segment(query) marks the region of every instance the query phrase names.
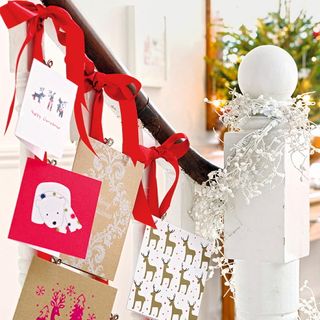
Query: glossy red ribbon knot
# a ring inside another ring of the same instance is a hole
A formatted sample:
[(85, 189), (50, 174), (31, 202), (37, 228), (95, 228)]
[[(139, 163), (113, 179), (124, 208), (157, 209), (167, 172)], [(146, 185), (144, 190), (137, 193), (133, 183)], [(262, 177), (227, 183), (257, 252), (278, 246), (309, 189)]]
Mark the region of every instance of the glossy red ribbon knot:
[[(176, 133), (167, 139), (161, 146), (148, 148), (140, 146), (146, 168), (149, 168), (148, 177), (148, 188), (146, 193), (141, 181), (133, 212), (134, 218), (139, 221), (154, 228), (156, 228), (152, 215), (161, 218), (167, 211), (169, 207), (178, 182), (180, 173), (178, 161), (188, 151), (190, 146), (189, 141), (185, 134), (181, 133)], [(172, 166), (175, 172), (175, 179), (172, 185), (164, 197), (159, 207), (158, 191), (156, 173), (156, 159), (163, 159)]]
[(130, 157), (135, 164), (140, 158), (139, 142), (138, 129), (138, 117), (135, 102), (135, 98), (141, 88), (141, 83), (136, 79), (130, 76), (123, 74), (105, 74), (94, 70), (94, 64), (87, 58), (85, 73), (86, 75), (86, 91), (93, 89), (95, 90), (94, 100), (92, 108), (91, 123), (90, 136), (102, 142), (104, 141), (104, 137), (103, 133), (102, 124), (103, 102), (104, 102), (103, 93), (104, 92), (111, 98), (119, 102), (122, 123), (123, 145), (123, 153)]
[[(50, 6), (46, 7), (39, 4), (36, 5), (31, 2), (25, 1), (12, 1), (0, 7), (0, 14), (8, 29), (16, 26), (24, 22), (27, 22), (27, 34), (18, 55), (16, 63), (15, 80), (16, 81), (19, 62), (23, 51), (28, 44), (32, 41), (33, 49), (33, 58), (43, 62), (42, 40), (44, 32), (43, 23), (44, 19), (51, 18), (55, 28), (58, 40), (66, 49), (66, 54), (65, 58), (67, 78), (78, 86), (77, 96), (74, 108), (74, 113), (76, 122), (80, 137), (89, 148), (93, 151), (85, 128), (82, 111), (82, 103), (85, 107), (84, 90), (84, 75), (83, 73), (85, 61), (85, 50), (83, 30), (76, 24), (67, 11), (61, 8), (54, 6)], [(14, 108), (16, 89), (15, 90), (7, 119), (6, 132), (10, 123)]]

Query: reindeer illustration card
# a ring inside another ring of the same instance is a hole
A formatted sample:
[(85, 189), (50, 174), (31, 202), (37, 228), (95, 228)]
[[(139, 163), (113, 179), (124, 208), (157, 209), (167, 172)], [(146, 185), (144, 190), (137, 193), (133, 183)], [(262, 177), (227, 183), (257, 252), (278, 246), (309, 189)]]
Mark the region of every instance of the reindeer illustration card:
[(13, 320), (88, 320), (109, 319), (117, 290), (105, 284), (69, 270), (50, 262), (34, 257), (31, 265), (14, 315)]
[(58, 158), (62, 157), (64, 147), (69, 142), (69, 128), (77, 91), (77, 86), (39, 61), (34, 59), (31, 69), (15, 133), (20, 140), (25, 143), (26, 147), (38, 157), (43, 158), (45, 151)]
[(101, 181), (94, 179), (56, 167), (45, 163), (39, 160), (28, 158), (23, 177), (9, 234), (9, 238), (36, 246), (82, 258), (86, 257), (87, 250), (93, 222), (101, 185)]
[(138, 261), (133, 283), (128, 302), (128, 308), (149, 318), (162, 320), (173, 319), (187, 320), (192, 319), (197, 319), (205, 284), (208, 277), (208, 271), (213, 249), (212, 243), (196, 235), (183, 230), (159, 219), (155, 218), (157, 229), (153, 229), (148, 226), (145, 232)]
[(127, 231), (139, 184), (141, 180), (144, 167), (140, 162), (134, 165), (130, 159), (122, 153), (94, 139), (89, 139), (97, 155), (94, 155), (80, 140), (77, 150), (73, 167), (73, 171), (102, 181), (101, 191), (94, 221), (86, 259), (79, 259), (74, 257), (63, 255), (60, 258), (67, 264), (109, 280), (113, 280), (116, 272)]

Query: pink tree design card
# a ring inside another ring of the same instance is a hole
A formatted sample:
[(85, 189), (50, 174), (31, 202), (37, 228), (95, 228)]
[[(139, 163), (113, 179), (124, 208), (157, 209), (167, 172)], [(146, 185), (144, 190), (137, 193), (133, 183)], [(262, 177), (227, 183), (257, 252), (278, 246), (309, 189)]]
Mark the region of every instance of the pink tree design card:
[(143, 315), (153, 319), (166, 320), (170, 319), (177, 320), (192, 319), (196, 320), (198, 316), (202, 297), (206, 281), (207, 281), (210, 262), (213, 251), (212, 243), (194, 234), (188, 232), (159, 219), (155, 218), (157, 229), (153, 229), (148, 226), (145, 232), (139, 256), (133, 283), (128, 302), (128, 308)]
[(16, 129), (16, 135), (27, 147), (32, 152), (40, 158), (43, 158), (45, 151), (59, 158), (62, 156), (64, 146), (69, 142), (70, 123), (76, 96), (77, 90), (77, 86), (34, 58), (31, 69)]
[(82, 258), (86, 257), (87, 250), (101, 185), (101, 181), (94, 179), (56, 167), (45, 163), (41, 161), (28, 158), (23, 177), (9, 234), (9, 238), (36, 246)]
[(13, 319), (14, 320), (87, 320), (109, 319), (117, 290), (105, 284), (81, 275), (36, 257), (32, 261)]

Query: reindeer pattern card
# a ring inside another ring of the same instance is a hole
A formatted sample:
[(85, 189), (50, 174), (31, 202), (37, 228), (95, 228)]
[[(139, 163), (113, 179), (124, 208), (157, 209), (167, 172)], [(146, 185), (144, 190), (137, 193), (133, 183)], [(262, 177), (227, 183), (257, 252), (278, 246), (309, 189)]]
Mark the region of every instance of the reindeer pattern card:
[(73, 257), (64, 255), (60, 256), (63, 262), (74, 267), (88, 272), (109, 280), (113, 280), (116, 272), (135, 200), (139, 184), (141, 180), (144, 167), (140, 162), (134, 165), (130, 159), (122, 153), (94, 139), (89, 139), (97, 155), (94, 155), (80, 140), (78, 147), (73, 167), (73, 171), (102, 181), (101, 191), (95, 216), (88, 250), (86, 259), (80, 259)]
[(69, 128), (77, 91), (77, 86), (34, 58), (31, 69), (17, 125), (15, 134), (26, 146), (31, 151), (41, 159), (46, 151), (59, 159), (62, 155), (64, 146), (69, 142)]
[(206, 280), (208, 276), (208, 271), (213, 248), (212, 243), (196, 235), (183, 230), (159, 219), (155, 218), (157, 229), (153, 229), (148, 226), (145, 232), (138, 261), (133, 283), (128, 302), (128, 308), (143, 315), (153, 319), (166, 320), (170, 319), (177, 320), (184, 320), (197, 319)]
[(50, 262), (34, 257), (31, 265), (14, 315), (13, 320), (90, 320), (109, 319), (117, 290), (105, 284), (81, 275)]
[(28, 158), (23, 177), (9, 234), (9, 238), (43, 248), (83, 258), (86, 257), (87, 250), (93, 222), (101, 185), (101, 181), (84, 176), (47, 164), (39, 160)]

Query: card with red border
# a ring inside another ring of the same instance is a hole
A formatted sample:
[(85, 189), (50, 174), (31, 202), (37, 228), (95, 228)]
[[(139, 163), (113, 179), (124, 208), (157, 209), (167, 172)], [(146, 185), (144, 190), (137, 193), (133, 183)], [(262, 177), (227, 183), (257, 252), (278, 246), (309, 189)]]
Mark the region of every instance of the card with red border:
[(88, 245), (101, 186), (101, 181), (91, 178), (53, 166), (42, 161), (29, 158), (27, 161), (23, 177), (9, 234), (9, 238), (36, 246), (81, 258), (85, 258), (87, 253)]

